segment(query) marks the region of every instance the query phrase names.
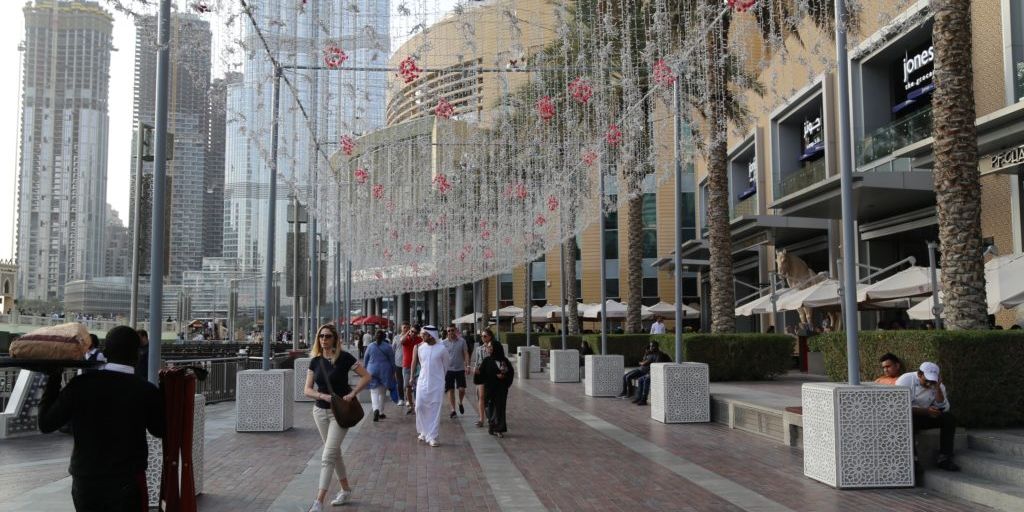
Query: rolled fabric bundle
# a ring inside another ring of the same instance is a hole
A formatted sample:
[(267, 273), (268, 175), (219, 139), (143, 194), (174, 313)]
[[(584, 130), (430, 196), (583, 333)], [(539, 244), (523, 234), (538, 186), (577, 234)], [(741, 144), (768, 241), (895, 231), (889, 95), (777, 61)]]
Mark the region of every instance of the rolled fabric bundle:
[(73, 322), (54, 326), (43, 327), (32, 331), (20, 337), (10, 345), (9, 351), (12, 357), (22, 359), (51, 360), (83, 360), (90, 342), (89, 332), (83, 324)]

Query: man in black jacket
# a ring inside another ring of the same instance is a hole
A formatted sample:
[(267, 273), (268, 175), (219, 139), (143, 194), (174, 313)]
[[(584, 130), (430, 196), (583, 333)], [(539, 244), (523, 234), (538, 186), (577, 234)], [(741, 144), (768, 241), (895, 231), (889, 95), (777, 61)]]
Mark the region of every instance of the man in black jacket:
[(59, 370), (51, 371), (40, 405), (39, 428), (44, 433), (50, 433), (69, 421), (73, 424), (74, 443), (69, 470), (72, 477), (72, 497), (77, 511), (132, 511), (145, 510), (148, 499), (145, 492), (145, 475), (148, 453), (146, 431), (157, 437), (163, 437), (165, 430), (163, 398), (157, 387), (133, 375), (139, 347), (139, 338), (135, 330), (126, 326), (118, 326), (107, 333), (105, 353), (108, 363), (102, 370), (77, 376), (61, 391)]

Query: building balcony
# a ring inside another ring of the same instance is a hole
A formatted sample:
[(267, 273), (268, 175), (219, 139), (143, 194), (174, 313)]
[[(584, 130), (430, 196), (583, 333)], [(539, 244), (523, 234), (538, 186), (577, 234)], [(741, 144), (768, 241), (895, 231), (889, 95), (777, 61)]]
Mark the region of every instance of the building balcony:
[(799, 169), (784, 176), (775, 192), (776, 199), (790, 195), (801, 190), (824, 180), (826, 175), (826, 158), (818, 158), (820, 159), (808, 163)]
[(758, 214), (758, 197), (756, 193), (741, 200), (737, 200), (732, 206), (730, 213), (730, 220), (745, 216), (752, 216)]
[(920, 141), (932, 135), (933, 123), (932, 107), (928, 106), (910, 115), (879, 128), (867, 135), (856, 144), (857, 165), (861, 166), (889, 156), (896, 151), (900, 149)]

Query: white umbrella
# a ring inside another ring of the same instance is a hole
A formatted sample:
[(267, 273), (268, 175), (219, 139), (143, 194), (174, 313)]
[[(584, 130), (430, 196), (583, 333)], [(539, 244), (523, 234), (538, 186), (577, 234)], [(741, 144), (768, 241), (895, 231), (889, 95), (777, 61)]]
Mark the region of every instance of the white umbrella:
[[(561, 319), (561, 306), (554, 306), (554, 310), (548, 312), (547, 315), (548, 319)], [(577, 309), (579, 316), (583, 316), (584, 312), (589, 308), (596, 305), (589, 303), (577, 303)], [(568, 304), (565, 309), (568, 311)]]
[[(870, 285), (859, 287), (857, 295), (858, 302), (875, 301), (920, 296), (930, 294), (932, 290), (930, 269), (926, 267), (912, 266), (887, 278)], [(937, 270), (937, 276), (942, 276)]]
[(522, 315), (523, 309), (515, 306), (507, 306), (496, 311), (491, 311), (491, 316), (498, 316), (501, 318), (514, 318), (518, 315)]
[[(642, 316), (646, 318), (648, 317), (659, 316), (668, 319), (675, 319), (675, 305), (664, 302), (660, 302), (651, 306), (642, 306)], [(684, 304), (682, 308), (683, 319), (696, 319), (700, 317), (700, 311)]]
[[(985, 263), (985, 270), (987, 305), (987, 314), (995, 314), (1000, 307), (1011, 308), (1024, 302), (1024, 276), (1024, 255), (1009, 255), (995, 258)], [(931, 311), (932, 299), (927, 297), (924, 301), (908, 309), (908, 315), (911, 319), (920, 320), (926, 320), (935, 318)], [(939, 295), (940, 305), (943, 300), (943, 294), (940, 290)]]
[[(771, 295), (770, 293), (748, 302), (736, 308), (735, 313), (738, 316), (748, 316), (760, 314), (767, 314), (772, 313), (772, 308)], [(794, 288), (784, 288), (776, 291), (776, 304), (783, 297), (798, 290)], [(784, 310), (779, 309), (780, 312)]]
[[(551, 314), (555, 312), (560, 312), (560, 307), (547, 304), (543, 306), (533, 306), (531, 309), (531, 322), (546, 323), (551, 321)], [(521, 313), (515, 316), (518, 319), (525, 319), (525, 313)]]
[(793, 311), (805, 307), (815, 308), (831, 306), (838, 306), (840, 303), (840, 298), (838, 294), (839, 286), (839, 282), (833, 279), (829, 279), (813, 285), (807, 288), (790, 293), (777, 301), (777, 307), (778, 311)]
[[(933, 301), (931, 297), (928, 297), (907, 310), (909, 318), (915, 320), (931, 320), (935, 318), (932, 312)], [(995, 314), (999, 307), (998, 301), (992, 300), (988, 300), (987, 311), (988, 314)], [(943, 305), (943, 292), (939, 291), (939, 304)], [(944, 311), (939, 317), (945, 318)], [(989, 291), (989, 285), (985, 288)]]
[(462, 325), (469, 324), (473, 324), (482, 319), (483, 315), (482, 313), (477, 312), (475, 313), (471, 313), (457, 318), (452, 321), (453, 324)]
[[(618, 319), (625, 318), (627, 309), (625, 305), (614, 300), (608, 299), (605, 304), (607, 319)], [(593, 319), (600, 319), (601, 308), (600, 304), (593, 304), (581, 313), (584, 318)]]

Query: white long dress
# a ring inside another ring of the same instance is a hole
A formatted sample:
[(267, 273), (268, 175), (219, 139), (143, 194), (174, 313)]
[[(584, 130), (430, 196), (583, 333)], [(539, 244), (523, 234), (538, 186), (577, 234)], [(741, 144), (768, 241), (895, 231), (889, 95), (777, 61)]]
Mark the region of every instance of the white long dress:
[(418, 345), (417, 350), (417, 355), (420, 366), (420, 370), (415, 393), (415, 408), (417, 432), (424, 437), (427, 442), (436, 441), (438, 437), (444, 391), (445, 376), (449, 362), (449, 354), (443, 344), (439, 342), (429, 345), (425, 342)]

